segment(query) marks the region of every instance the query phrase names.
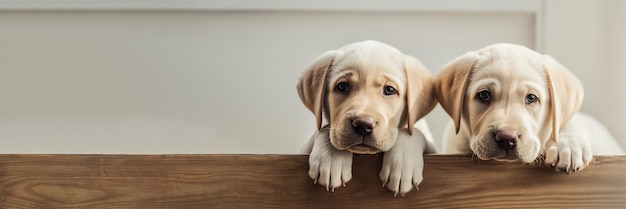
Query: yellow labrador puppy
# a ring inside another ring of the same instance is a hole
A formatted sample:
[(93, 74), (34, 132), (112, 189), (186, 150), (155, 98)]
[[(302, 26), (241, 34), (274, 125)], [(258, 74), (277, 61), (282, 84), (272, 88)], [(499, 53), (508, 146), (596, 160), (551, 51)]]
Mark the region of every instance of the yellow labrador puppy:
[(546, 163), (568, 173), (584, 169), (591, 161), (593, 156), (601, 147), (603, 153), (623, 153), (623, 151), (602, 125), (590, 117), (577, 113), (583, 100), (583, 88), (579, 80), (563, 66), (548, 55), (542, 55), (525, 47), (511, 44), (495, 44), (463, 55), (444, 66), (435, 79), (435, 92), (440, 103), (453, 120), (444, 133), (444, 153), (473, 153), (482, 160), (520, 161), (530, 163), (543, 156)]
[(429, 71), (415, 58), (405, 55), (395, 48), (377, 41), (364, 41), (347, 45), (337, 50), (328, 51), (319, 57), (304, 73), (296, 87), (303, 103), (316, 117), (318, 130), (311, 138), (304, 152), (309, 154), (309, 174), (312, 179), (329, 189), (333, 190), (349, 181), (352, 176), (352, 154), (372, 154), (384, 152), (383, 163), (379, 176), (383, 182), (393, 193), (403, 195), (422, 181), (423, 157), (424, 152), (434, 152), (431, 134), (425, 122), (420, 119), (432, 110), (436, 104), (436, 99), (432, 90), (432, 78)]

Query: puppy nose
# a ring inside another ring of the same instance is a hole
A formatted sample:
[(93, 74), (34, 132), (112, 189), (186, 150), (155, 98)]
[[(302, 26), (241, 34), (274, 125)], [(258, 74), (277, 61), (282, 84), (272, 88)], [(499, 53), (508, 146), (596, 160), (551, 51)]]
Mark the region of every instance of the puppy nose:
[(519, 135), (514, 131), (497, 131), (495, 134), (494, 138), (499, 148), (506, 150), (511, 150), (515, 149), (517, 143), (519, 138)]
[(374, 120), (372, 118), (366, 117), (359, 117), (357, 118), (352, 120), (353, 131), (358, 134), (362, 136), (364, 136), (371, 135), (374, 130), (376, 124)]

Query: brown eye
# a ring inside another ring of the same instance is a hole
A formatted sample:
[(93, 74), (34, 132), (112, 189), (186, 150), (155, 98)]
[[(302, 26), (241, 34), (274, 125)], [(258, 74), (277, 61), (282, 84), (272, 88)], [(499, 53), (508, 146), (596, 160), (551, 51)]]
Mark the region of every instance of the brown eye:
[(338, 83), (336, 87), (338, 91), (343, 92), (349, 92), (350, 88), (349, 84), (346, 82), (341, 82), (339, 83)]
[(395, 95), (397, 94), (397, 90), (394, 87), (390, 86), (385, 86), (383, 90), (383, 94), (386, 95)]
[(533, 94), (528, 94), (525, 99), (527, 105), (528, 104), (532, 104), (537, 102), (538, 100), (537, 96)]
[(489, 102), (491, 99), (491, 95), (489, 91), (487, 90), (483, 90), (481, 91), (476, 94), (476, 98), (481, 101), (484, 102)]

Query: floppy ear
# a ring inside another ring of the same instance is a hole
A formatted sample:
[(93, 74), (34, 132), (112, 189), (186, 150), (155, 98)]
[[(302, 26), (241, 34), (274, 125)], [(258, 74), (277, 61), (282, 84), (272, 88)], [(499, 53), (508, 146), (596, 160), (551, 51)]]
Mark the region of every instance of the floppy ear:
[(552, 120), (552, 132), (551, 137), (556, 143), (558, 140), (558, 135), (560, 128), (568, 122), (581, 107), (584, 95), (583, 87), (580, 81), (565, 67), (548, 55), (543, 55), (544, 63), (544, 69), (549, 90), (550, 102), (550, 116)]
[(478, 58), (475, 52), (468, 52), (445, 65), (440, 71), (436, 77), (434, 83), (434, 92), (439, 102), (443, 108), (453, 120), (455, 124), (455, 130), (457, 134), (460, 129), (461, 117), (465, 94), (471, 73), (474, 69), (474, 66)]
[(411, 56), (405, 55), (404, 68), (407, 80), (406, 93), (406, 101), (407, 107), (405, 112), (408, 124), (408, 133), (412, 136), (413, 127), (416, 122), (433, 110), (437, 103), (432, 86), (433, 82), (433, 79), (429, 70), (417, 59)]
[(317, 123), (318, 130), (321, 130), (322, 116), (322, 108), (324, 104), (324, 100), (326, 88), (326, 75), (330, 68), (333, 61), (339, 52), (334, 49), (323, 54), (315, 60), (313, 64), (310, 65), (301, 77), (297, 85), (297, 88), (299, 96), (304, 105), (315, 115)]

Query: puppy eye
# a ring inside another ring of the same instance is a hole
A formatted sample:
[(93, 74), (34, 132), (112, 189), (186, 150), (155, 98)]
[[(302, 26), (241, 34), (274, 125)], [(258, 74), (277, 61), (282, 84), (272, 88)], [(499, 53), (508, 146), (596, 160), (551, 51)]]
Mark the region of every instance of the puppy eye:
[(394, 87), (390, 86), (385, 86), (383, 90), (383, 94), (386, 95), (395, 95), (397, 94), (397, 90)]
[(346, 82), (341, 82), (339, 83), (338, 83), (336, 87), (338, 91), (343, 92), (349, 92), (350, 88), (349, 84)]
[(489, 91), (487, 90), (482, 90), (477, 93), (476, 98), (483, 102), (489, 102), (491, 98), (491, 95)]
[(538, 100), (537, 96), (533, 94), (528, 94), (525, 99), (527, 105), (528, 104), (532, 104), (537, 102)]

